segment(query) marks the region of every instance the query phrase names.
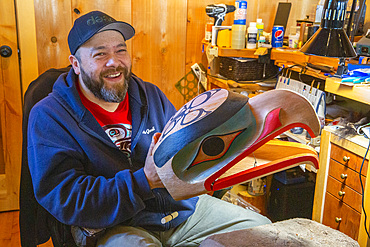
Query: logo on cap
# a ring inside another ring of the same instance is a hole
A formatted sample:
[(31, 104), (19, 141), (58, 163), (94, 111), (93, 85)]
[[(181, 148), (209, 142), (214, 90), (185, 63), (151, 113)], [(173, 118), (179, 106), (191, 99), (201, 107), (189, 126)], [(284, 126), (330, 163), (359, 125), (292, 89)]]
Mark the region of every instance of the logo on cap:
[(90, 16), (92, 17), (87, 20), (87, 25), (91, 26), (92, 25), (97, 24), (95, 23), (107, 22), (112, 23), (110, 22), (115, 22), (115, 20), (111, 17), (103, 15), (100, 16)]

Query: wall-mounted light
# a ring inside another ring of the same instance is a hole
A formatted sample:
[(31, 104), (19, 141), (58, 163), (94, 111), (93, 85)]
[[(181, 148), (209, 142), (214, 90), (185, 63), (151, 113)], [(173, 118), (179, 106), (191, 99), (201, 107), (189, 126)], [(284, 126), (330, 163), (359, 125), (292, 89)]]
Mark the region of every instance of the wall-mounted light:
[(344, 30), (344, 23), (346, 16), (347, 0), (326, 0), (324, 6), (323, 14), (320, 27), (315, 33), (304, 45), (301, 50), (304, 54), (338, 58), (340, 59), (336, 75), (337, 76), (347, 73), (347, 68), (345, 65), (345, 59), (348, 58), (356, 57), (357, 55), (347, 35)]

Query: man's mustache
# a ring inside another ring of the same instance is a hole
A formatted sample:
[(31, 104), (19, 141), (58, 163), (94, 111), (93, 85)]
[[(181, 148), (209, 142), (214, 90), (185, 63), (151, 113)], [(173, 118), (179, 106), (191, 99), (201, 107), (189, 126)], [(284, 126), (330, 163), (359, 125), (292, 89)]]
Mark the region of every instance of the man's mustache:
[(111, 74), (118, 73), (116, 72), (122, 73), (126, 76), (130, 75), (129, 74), (129, 69), (126, 67), (118, 66), (117, 68), (113, 69), (108, 69), (102, 72), (102, 76), (104, 77), (109, 75)]

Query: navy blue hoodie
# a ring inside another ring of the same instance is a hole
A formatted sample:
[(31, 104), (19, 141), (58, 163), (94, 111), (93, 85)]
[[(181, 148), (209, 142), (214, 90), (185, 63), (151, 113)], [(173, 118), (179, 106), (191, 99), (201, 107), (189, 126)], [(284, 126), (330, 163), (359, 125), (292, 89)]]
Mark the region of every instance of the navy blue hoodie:
[[(51, 94), (36, 104), (30, 112), (28, 127), (28, 161), (33, 183), (35, 196), (39, 204), (58, 220), (66, 225), (74, 225), (91, 228), (100, 228), (109, 227), (119, 224), (144, 227), (149, 230), (161, 231), (169, 229), (178, 225), (187, 219), (194, 211), (198, 198), (192, 198), (187, 200), (175, 201), (164, 188), (151, 190), (143, 171), (146, 155), (154, 133), (161, 132), (165, 124), (176, 111), (164, 94), (154, 85), (143, 81), (135, 76), (130, 79), (128, 92), (132, 118), (132, 130), (131, 157), (128, 157), (116, 147), (92, 115), (82, 104), (76, 88), (77, 77), (71, 68), (68, 74), (62, 74), (55, 83)], [(175, 211), (179, 213), (178, 217), (164, 224), (160, 220)]]

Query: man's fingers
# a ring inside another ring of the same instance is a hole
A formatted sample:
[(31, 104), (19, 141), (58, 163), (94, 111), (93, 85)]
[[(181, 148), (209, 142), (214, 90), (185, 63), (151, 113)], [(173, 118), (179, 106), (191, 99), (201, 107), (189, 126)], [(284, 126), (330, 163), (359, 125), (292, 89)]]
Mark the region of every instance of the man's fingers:
[(161, 135), (162, 134), (158, 132), (153, 135), (154, 144), (156, 144), (158, 141)]
[(151, 189), (156, 188), (163, 188), (164, 186), (161, 181), (156, 172), (153, 156), (153, 150), (155, 145), (158, 141), (161, 135), (161, 133), (155, 133), (152, 138), (152, 141), (149, 148), (144, 167), (144, 172), (147, 178), (149, 185)]
[(161, 135), (162, 134), (158, 132), (154, 134), (152, 138), (152, 142), (151, 143), (148, 151), (148, 155), (151, 155), (149, 156), (153, 155), (153, 150), (155, 145), (158, 141)]

